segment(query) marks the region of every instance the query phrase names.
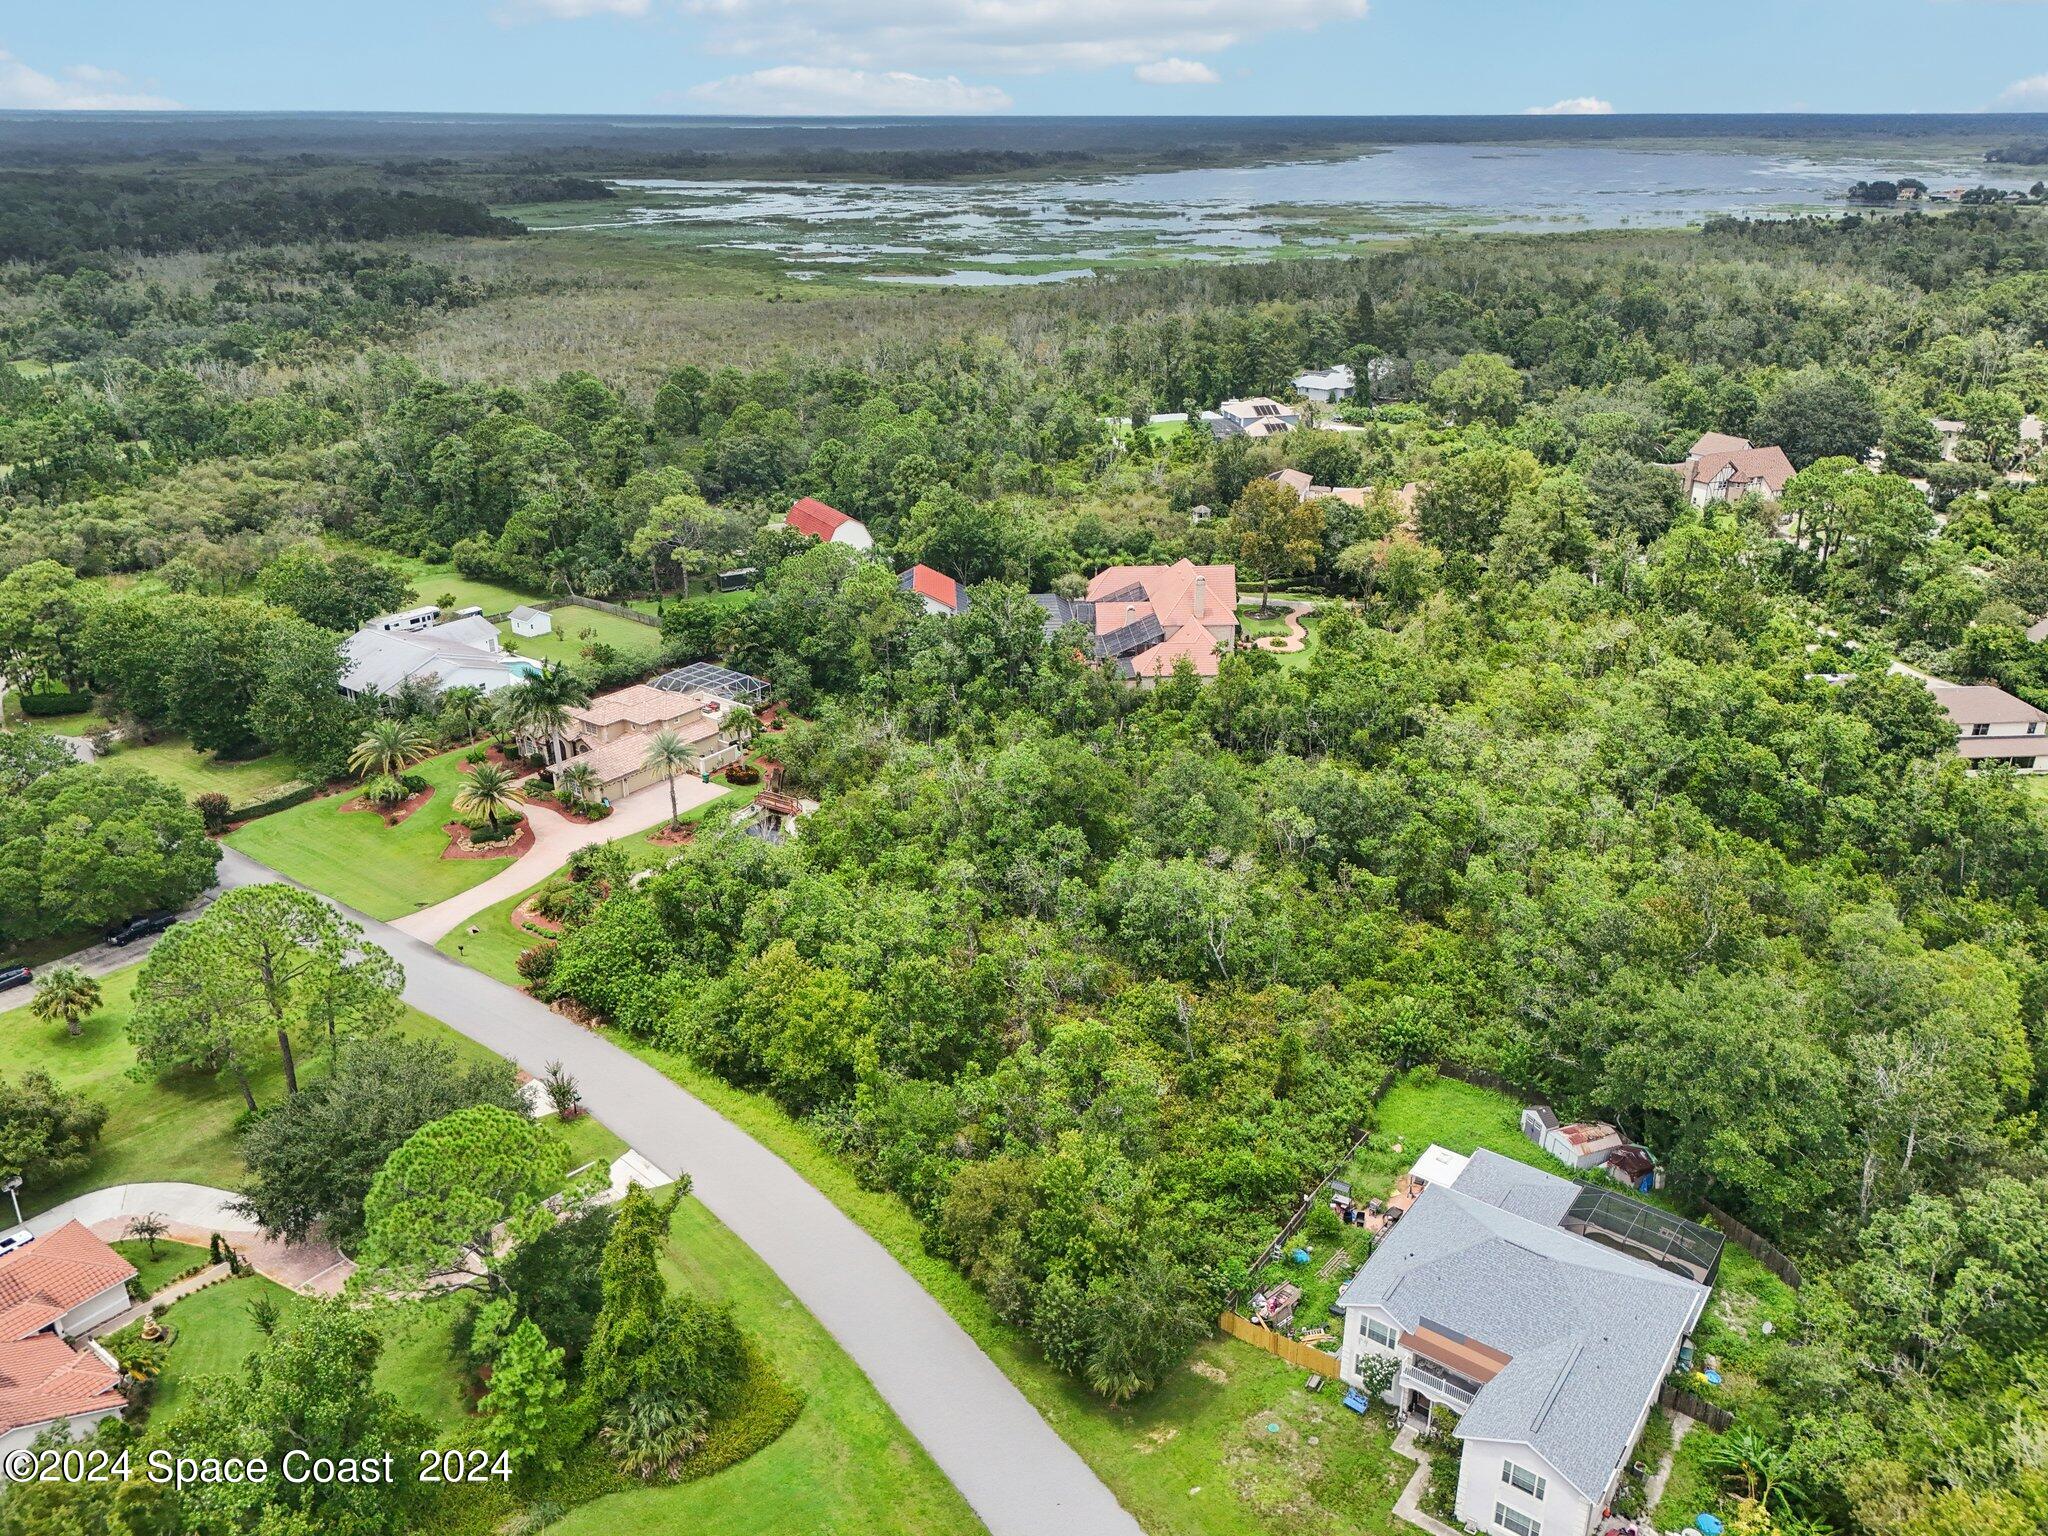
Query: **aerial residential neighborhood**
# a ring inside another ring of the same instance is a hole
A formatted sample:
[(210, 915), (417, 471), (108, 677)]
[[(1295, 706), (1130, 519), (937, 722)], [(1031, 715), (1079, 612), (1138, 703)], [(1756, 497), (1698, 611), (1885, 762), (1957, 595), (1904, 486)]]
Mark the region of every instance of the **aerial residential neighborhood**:
[(478, 0), (248, 9), (70, 0), (0, 27), (0, 1536), (2041, 1536), (2048, 1517), (2048, 68), (2038, 5), (1817, 0), (1763, 17), (1694, 5), (881, 6)]

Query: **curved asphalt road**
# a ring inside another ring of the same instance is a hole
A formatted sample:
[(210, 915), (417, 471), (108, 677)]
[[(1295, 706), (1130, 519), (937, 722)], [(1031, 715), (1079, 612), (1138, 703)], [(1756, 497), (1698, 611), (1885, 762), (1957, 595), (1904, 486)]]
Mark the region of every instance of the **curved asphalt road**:
[[(1143, 1536), (1135, 1519), (948, 1314), (886, 1251), (779, 1158), (660, 1073), (608, 1041), (392, 927), (352, 911), (348, 914), (406, 968), (405, 1001), (538, 1074), (558, 1060), (578, 1079), (587, 1109), (668, 1173), (690, 1173), (697, 1197), (768, 1264), (850, 1355), (995, 1536)], [(218, 874), (224, 887), (281, 880), (270, 868), (226, 847)]]

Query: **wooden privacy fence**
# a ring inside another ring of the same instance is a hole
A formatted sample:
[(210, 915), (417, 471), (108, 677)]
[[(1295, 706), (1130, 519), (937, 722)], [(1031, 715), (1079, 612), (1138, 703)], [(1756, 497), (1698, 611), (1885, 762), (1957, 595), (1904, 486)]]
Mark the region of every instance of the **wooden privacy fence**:
[(1338, 1357), (1302, 1343), (1252, 1321), (1233, 1311), (1221, 1313), (1218, 1326), (1226, 1333), (1278, 1357), (1302, 1369), (1336, 1380), (1340, 1376), (1340, 1362)]
[(1658, 1401), (1660, 1406), (1686, 1415), (1706, 1425), (1715, 1432), (1724, 1432), (1734, 1423), (1734, 1414), (1727, 1409), (1710, 1404), (1690, 1393), (1678, 1389), (1667, 1383), (1659, 1390)]
[(1724, 1235), (1750, 1253), (1779, 1278), (1797, 1290), (1803, 1285), (1802, 1277), (1797, 1265), (1771, 1243), (1711, 1203), (1701, 1201), (1703, 1211), (1717, 1223)]

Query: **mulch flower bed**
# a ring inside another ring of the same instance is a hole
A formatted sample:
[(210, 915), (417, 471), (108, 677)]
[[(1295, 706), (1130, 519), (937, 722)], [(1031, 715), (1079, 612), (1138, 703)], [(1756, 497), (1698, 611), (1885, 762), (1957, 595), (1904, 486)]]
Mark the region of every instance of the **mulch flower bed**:
[(469, 829), (462, 822), (449, 822), (442, 827), (451, 840), (441, 854), (442, 859), (495, 859), (521, 856), (533, 846), (535, 835), (530, 821), (522, 821), (517, 832), (513, 837), (496, 842), (479, 845), (469, 841)]
[(360, 794), (341, 808), (343, 812), (375, 812), (384, 816), (387, 825), (394, 826), (402, 822), (431, 799), (434, 791), (430, 788), (410, 796), (388, 808)]
[(677, 826), (665, 825), (649, 834), (648, 841), (653, 844), (663, 846), (676, 846), (690, 842), (696, 834), (697, 828), (695, 822), (687, 822)]
[(558, 920), (540, 913), (536, 910), (534, 901), (530, 900), (519, 905), (511, 915), (511, 923), (515, 930), (527, 931), (536, 930), (557, 936), (564, 931), (564, 925)]

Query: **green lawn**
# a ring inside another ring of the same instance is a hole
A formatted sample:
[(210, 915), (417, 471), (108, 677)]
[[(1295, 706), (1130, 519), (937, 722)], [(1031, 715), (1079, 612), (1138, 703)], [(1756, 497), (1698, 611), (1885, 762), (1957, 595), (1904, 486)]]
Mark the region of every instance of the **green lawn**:
[(671, 1279), (733, 1305), (772, 1365), (807, 1397), (802, 1414), (775, 1442), (738, 1465), (699, 1481), (612, 1494), (573, 1511), (550, 1530), (564, 1536), (665, 1536), (672, 1531), (711, 1536), (968, 1536), (984, 1528), (853, 1363), (756, 1255), (691, 1198), (683, 1200), (676, 1211), (665, 1267)]
[(397, 570), (414, 584), (416, 604), (439, 604), (450, 610), (479, 605), (489, 614), (509, 612), (514, 607), (546, 600), (548, 594), (462, 576), (450, 563), (432, 564), (416, 557), (402, 556), (368, 546), (354, 546), (363, 554)]
[(180, 790), (188, 799), (207, 792), (222, 792), (236, 809), (265, 801), (303, 782), (297, 767), (276, 755), (231, 762), (195, 750), (181, 737), (171, 737), (148, 746), (123, 746), (103, 760), (109, 765), (140, 768)]
[(1520, 1134), (1521, 1100), (1424, 1070), (1406, 1075), (1386, 1092), (1377, 1110), (1375, 1130), (1354, 1159), (1347, 1176), (1360, 1199), (1383, 1195), (1432, 1141), (1465, 1156), (1482, 1147), (1564, 1177), (1568, 1170)]
[(449, 752), (419, 764), (416, 769), (435, 789), (434, 797), (393, 828), (376, 811), (343, 809), (357, 797), (349, 792), (318, 798), (248, 824), (228, 836), (227, 843), (294, 879), (377, 919), (391, 919), (435, 904), (491, 877), (505, 867), (503, 859), (442, 859), (448, 839), (441, 827), (455, 816), (449, 804), (462, 778), (462, 754)]
[[(131, 966), (101, 979), (104, 1007), (84, 1022), (80, 1038), (69, 1037), (61, 1023), (45, 1024), (23, 1007), (0, 1013), (0, 1069), (11, 1073), (32, 1065), (48, 1072), (64, 1087), (83, 1090), (108, 1108), (109, 1116), (87, 1169), (60, 1183), (20, 1191), (24, 1211), (31, 1214), (93, 1189), (134, 1181), (181, 1181), (234, 1189), (245, 1174), (233, 1132), (244, 1105), (232, 1076), (177, 1075), (140, 1081), (129, 1075), (136, 1059), (126, 1031), (138, 969)], [(410, 1008), (399, 1025), (409, 1036), (441, 1038), (466, 1058), (485, 1054), (483, 1048)], [(283, 1092), (281, 1069), (273, 1051), (250, 1076), (258, 1104), (273, 1104)], [(324, 1052), (306, 1042), (299, 1042), (300, 1081), (316, 1079), (325, 1069)]]
[(207, 1247), (163, 1239), (157, 1241), (153, 1258), (145, 1241), (134, 1239), (119, 1239), (110, 1244), (113, 1249), (137, 1268), (138, 1276), (131, 1284), (131, 1293), (146, 1299), (195, 1267), (208, 1261), (210, 1255)]
[[(812, 1134), (765, 1098), (734, 1089), (669, 1053), (618, 1036), (618, 1040), (777, 1153), (872, 1235), (939, 1301), (1106, 1483), (1152, 1536), (1291, 1536), (1295, 1533), (1388, 1535), (1404, 1529), (1391, 1515), (1392, 1501), (1413, 1466), (1390, 1452), (1390, 1432), (1381, 1414), (1363, 1420), (1341, 1409), (1341, 1394), (1311, 1397), (1301, 1390), (1302, 1373), (1251, 1347), (1220, 1336), (1196, 1352), (1186, 1369), (1146, 1399), (1113, 1409), (1047, 1364), (1027, 1338), (1003, 1322), (955, 1269), (926, 1252), (915, 1217), (895, 1196), (865, 1188)], [(711, 1525), (712, 1531), (740, 1530), (741, 1511), (734, 1510), (729, 1525)]]
[(554, 627), (548, 634), (536, 637), (516, 636), (507, 623), (499, 626), (504, 649), (535, 660), (572, 664), (582, 663), (584, 646), (595, 642), (610, 645), (623, 656), (642, 656), (650, 662), (662, 645), (660, 630), (604, 611), (564, 604), (550, 612)]
[[(513, 926), (511, 919), (516, 908), (549, 881), (542, 881), (513, 897), (486, 908), (437, 942), (437, 948), (499, 981), (515, 987), (525, 984), (516, 969), (517, 956), (539, 940), (541, 936)], [(636, 867), (647, 869), (674, 855), (676, 849), (650, 841), (657, 828), (627, 835), (615, 842), (630, 855)], [(682, 815), (683, 823), (699, 822), (709, 813), (729, 814), (750, 803), (759, 790), (759, 785), (730, 789), (723, 797)], [(549, 880), (567, 877), (559, 874)]]

